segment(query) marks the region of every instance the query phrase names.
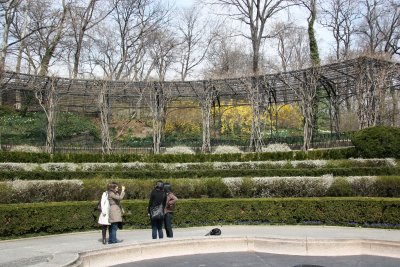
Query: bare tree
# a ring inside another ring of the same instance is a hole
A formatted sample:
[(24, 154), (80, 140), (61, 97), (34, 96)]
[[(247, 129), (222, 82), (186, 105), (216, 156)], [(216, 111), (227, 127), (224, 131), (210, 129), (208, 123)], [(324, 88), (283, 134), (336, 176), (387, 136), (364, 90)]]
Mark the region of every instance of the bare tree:
[(359, 17), (359, 12), (358, 5), (355, 1), (349, 0), (330, 0), (328, 1), (321, 1), (322, 11), (322, 16), (319, 20), (321, 24), (331, 30), (333, 36), (335, 41), (335, 54), (336, 60), (344, 59), (348, 59), (350, 55), (350, 50), (353, 38), (356, 32), (356, 21)]
[(61, 5), (62, 3), (62, 9), (58, 15), (57, 20), (54, 16), (53, 24), (50, 27), (51, 29), (47, 36), (40, 36), (46, 38), (46, 42), (45, 44), (43, 57), (41, 58), (39, 75), (45, 75), (48, 73), (48, 69), (50, 64), (50, 61), (53, 57), (55, 50), (61, 39), (63, 35), (65, 28), (65, 23), (67, 12), (69, 7), (66, 5), (65, 0), (62, 0)]
[(88, 31), (106, 18), (112, 11), (119, 1), (117, 1), (109, 8), (104, 10), (104, 12), (100, 6), (101, 2), (100, 0), (91, 0), (82, 2), (81, 0), (72, 5), (69, 9), (69, 16), (71, 23), (73, 34), (74, 41), (73, 66), (72, 77), (75, 78), (78, 76), (78, 70), (80, 62), (82, 48), (85, 36)]
[(209, 50), (207, 56), (208, 70), (206, 70), (205, 76), (209, 78), (218, 78), (235, 77), (239, 77), (250, 74), (252, 69), (252, 56), (243, 49), (243, 44), (241, 44), (236, 41), (230, 36), (231, 34), (220, 31), (216, 37), (215, 41)]
[(45, 114), (47, 119), (46, 142), (45, 147), (46, 145), (46, 152), (50, 154), (54, 153), (55, 130), (56, 114), (56, 109), (60, 99), (60, 95), (58, 91), (57, 86), (58, 79), (53, 77), (46, 77), (46, 83), (44, 86), (40, 83), (34, 81), (33, 85), (34, 93), (35, 91), (35, 96), (43, 110)]
[(175, 50), (179, 44), (177, 40), (174, 36), (174, 33), (168, 30), (158, 30), (152, 34), (152, 43), (150, 49), (150, 55), (152, 59), (152, 63), (158, 76), (158, 81), (165, 81), (167, 72), (171, 67), (174, 62), (176, 62), (176, 57)]
[(388, 54), (392, 57), (394, 55), (400, 55), (400, 44), (399, 46), (400, 40), (400, 3), (395, 0), (390, 0), (388, 4), (385, 7), (385, 15), (381, 17), (381, 22), (378, 26), (379, 30), (383, 40), (383, 49), (384, 53)]
[(263, 137), (262, 124), (262, 117), (261, 119), (262, 111), (262, 107), (264, 106), (263, 95), (260, 78), (258, 77), (252, 77), (251, 79), (244, 82), (248, 95), (249, 101), (251, 105), (252, 115), (252, 125), (250, 135), (250, 143), (249, 147), (256, 152), (261, 152), (264, 145)]
[(166, 83), (161, 83), (155, 82), (153, 83), (149, 83), (149, 87), (147, 88), (149, 91), (148, 100), (148, 104), (151, 112), (153, 129), (153, 152), (158, 155), (161, 151), (161, 144), (163, 133), (166, 114), (166, 108), (171, 96), (171, 90)]
[(212, 106), (215, 101), (217, 97), (217, 93), (214, 87), (211, 82), (204, 81), (203, 84), (204, 89), (200, 95), (200, 103), (202, 114), (202, 153), (211, 153), (211, 140), (210, 123)]
[(181, 43), (179, 51), (180, 55), (179, 63), (180, 67), (178, 72), (182, 81), (186, 80), (187, 76), (191, 74), (195, 68), (201, 64), (206, 57), (209, 48), (213, 40), (213, 35), (210, 35), (207, 31), (211, 24), (201, 19), (201, 9), (193, 5), (190, 9), (183, 9), (180, 15), (181, 18), (177, 26), (180, 39), (179, 43)]
[(286, 24), (281, 22), (280, 23), (276, 23), (273, 30), (275, 33), (274, 35), (278, 42), (277, 50), (279, 58), (280, 58), (281, 64), (280, 64), (283, 72), (287, 72), (294, 53), (294, 43), (288, 41), (293, 32), (293, 27), (290, 23)]
[(367, 53), (371, 55), (383, 53), (391, 57), (396, 54), (399, 55), (400, 51), (398, 43), (400, 39), (400, 4), (395, 0), (365, 0), (361, 1), (362, 6), (361, 11), (362, 20), (359, 26), (358, 31), (360, 37), (361, 45), (366, 51)]
[[(359, 4), (351, 0), (331, 0), (327, 2), (321, 0), (322, 12), (322, 16), (319, 20), (321, 24), (331, 30), (333, 36), (335, 41), (334, 50), (336, 60), (350, 59), (351, 55), (351, 47), (354, 42), (355, 36), (357, 29), (356, 25), (357, 21), (360, 17), (360, 13)], [(345, 99), (347, 111), (352, 110), (352, 104), (349, 98)], [(335, 112), (334, 117), (338, 116)], [(348, 86), (348, 90), (350, 90), (350, 86)], [(332, 109), (333, 112), (336, 109)]]
[(289, 6), (290, 1), (284, 0), (214, 0), (213, 3), (218, 4), (225, 8), (230, 8), (234, 9), (233, 13), (229, 13), (228, 16), (232, 17), (249, 27), (249, 33), (242, 33), (241, 35), (245, 38), (251, 41), (252, 47), (252, 68), (253, 74), (259, 74), (260, 69), (261, 47), (262, 41), (269, 37), (266, 33), (267, 22), (275, 15)]
[[(144, 0), (140, 1), (134, 0), (120, 1), (110, 16), (107, 26), (98, 26), (96, 36), (94, 43), (98, 50), (98, 53), (93, 55), (97, 66), (101, 67), (105, 74), (117, 80), (146, 80), (152, 70), (151, 60), (149, 58), (149, 46), (152, 40), (151, 35), (158, 29), (163, 27), (165, 21), (169, 13), (169, 9), (152, 0)], [(118, 0), (112, 0), (114, 4)]]
[(108, 81), (100, 81), (98, 84), (100, 88), (99, 96), (98, 101), (98, 105), (100, 113), (100, 119), (102, 146), (102, 154), (110, 154), (112, 147), (112, 142), (109, 129), (109, 124), (111, 115), (110, 88)]
[[(240, 34), (245, 38), (251, 41), (252, 47), (252, 75), (258, 75), (260, 71), (261, 47), (262, 43), (266, 38), (271, 37), (266, 34), (267, 30), (267, 22), (269, 22), (273, 16), (290, 6), (290, 1), (284, 0), (216, 0), (213, 2), (222, 6), (233, 9), (234, 13), (229, 13), (228, 15), (248, 26), (249, 32)], [(262, 145), (262, 133), (260, 119), (260, 106), (261, 102), (260, 95), (260, 89), (257, 82), (252, 83), (249, 95), (252, 108), (252, 126), (250, 143), (250, 147), (253, 147), (255, 151), (261, 151)]]
[(4, 69), (7, 52), (7, 50), (9, 46), (9, 40), (10, 28), (13, 22), (16, 15), (17, 11), (18, 8), (21, 3), (21, 0), (8, 0), (10, 1), (1, 2), (0, 5), (0, 17), (2, 17), (2, 21), (1, 23), (3, 27), (2, 44), (1, 48), (0, 61), (0, 65), (2, 69)]
[[(284, 72), (288, 72), (296, 54), (295, 51), (297, 44), (296, 40), (292, 40), (295, 36), (296, 31), (294, 27), (293, 27), (291, 23), (284, 23), (280, 22), (275, 24), (273, 29), (274, 33), (274, 37), (277, 41), (277, 50), (281, 65), (277, 69)], [(284, 102), (287, 103), (287, 92), (286, 89), (283, 93)]]
[[(2, 43), (0, 55), (0, 79), (2, 76), (3, 71), (5, 71), (5, 64), (7, 52), (9, 45), (9, 38), (10, 28), (14, 20), (14, 18), (17, 12), (17, 9), (21, 2), (21, 0), (8, 0), (10, 1), (0, 2), (0, 17), (2, 17), (1, 25), (3, 26)], [(2, 90), (0, 90), (0, 106), (2, 103)]]
[(359, 124), (359, 128), (361, 129), (377, 125), (382, 124), (384, 115), (386, 109), (387, 93), (392, 81), (389, 78), (394, 68), (390, 63), (382, 63), (378, 61), (370, 59), (364, 59), (359, 62), (355, 79), (356, 85), (354, 94), (356, 98), (356, 108)]
[(283, 23), (282, 22), (274, 24), (273, 35), (277, 42), (277, 50), (280, 61), (281, 62), (279, 70), (286, 72), (291, 70), (295, 70), (305, 68), (309, 60), (309, 46), (307, 36), (307, 30), (301, 27), (296, 27), (291, 23)]
[(304, 120), (303, 129), (303, 150), (308, 151), (311, 147), (311, 143), (313, 135), (313, 130), (315, 126), (315, 104), (317, 93), (317, 88), (319, 83), (320, 75), (320, 67), (311, 67), (306, 71), (299, 74), (294, 74), (280, 75), (279, 77), (282, 82), (295, 93), (300, 102), (300, 110)]

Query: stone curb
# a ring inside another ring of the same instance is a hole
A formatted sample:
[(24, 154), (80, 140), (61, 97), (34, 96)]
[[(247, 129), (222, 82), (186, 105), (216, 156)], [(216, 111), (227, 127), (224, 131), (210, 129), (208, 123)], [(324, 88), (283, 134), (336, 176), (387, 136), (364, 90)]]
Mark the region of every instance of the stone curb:
[(249, 251), (254, 252), (306, 256), (342, 256), (365, 255), (400, 258), (400, 242), (363, 239), (319, 239), (301, 238), (297, 239), (275, 238), (239, 237), (205, 237), (201, 238), (192, 238), (156, 241), (124, 246), (120, 246), (92, 251), (81, 252), (76, 260), (64, 266), (95, 267), (107, 266), (158, 258), (188, 255), (212, 253), (233, 252), (245, 252)]

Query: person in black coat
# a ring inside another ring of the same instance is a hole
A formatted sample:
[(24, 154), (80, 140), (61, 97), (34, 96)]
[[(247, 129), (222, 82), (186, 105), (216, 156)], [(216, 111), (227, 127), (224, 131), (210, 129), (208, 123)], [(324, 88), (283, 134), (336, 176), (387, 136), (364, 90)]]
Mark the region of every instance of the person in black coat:
[[(164, 184), (162, 181), (158, 181), (156, 184), (155, 188), (151, 191), (150, 198), (148, 208), (148, 213), (150, 217), (151, 224), (152, 230), (152, 237), (153, 239), (157, 239), (157, 234), (158, 232), (158, 236), (161, 240), (163, 237), (163, 229), (162, 231), (163, 223), (163, 215), (165, 207), (166, 201), (166, 195), (164, 191)], [(159, 211), (160, 211), (162, 215), (160, 216), (152, 216)]]

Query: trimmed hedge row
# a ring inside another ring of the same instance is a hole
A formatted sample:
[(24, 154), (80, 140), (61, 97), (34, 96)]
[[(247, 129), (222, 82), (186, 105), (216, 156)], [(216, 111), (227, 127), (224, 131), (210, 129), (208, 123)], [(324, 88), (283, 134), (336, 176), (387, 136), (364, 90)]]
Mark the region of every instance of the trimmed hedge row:
[[(254, 178), (246, 177), (236, 178), (172, 179), (163, 180), (172, 184), (175, 194), (181, 199), (210, 197), (215, 198), (265, 198), (288, 197), (355, 197), (359, 196), (368, 197), (400, 197), (400, 176), (362, 177), (339, 177), (325, 176), (327, 177), (281, 178)], [(12, 183), (0, 183), (0, 203), (24, 203), (47, 202), (78, 201), (85, 201), (98, 200), (108, 184), (111, 180), (101, 179), (85, 179), (87, 180), (53, 181), (40, 181), (34, 182), (16, 181)], [(147, 199), (157, 180), (152, 179), (144, 180), (118, 180), (113, 180), (126, 186), (126, 199)]]
[(118, 163), (44, 163), (40, 164), (36, 163), (16, 163), (12, 162), (0, 163), (0, 172), (7, 171), (7, 172), (20, 171), (52, 172), (69, 171), (99, 172), (104, 171), (110, 172), (119, 171), (132, 171), (149, 170), (168, 171), (191, 170), (220, 170), (243, 169), (285, 169), (318, 168), (348, 168), (367, 167), (391, 167), (400, 166), (400, 160), (396, 160), (392, 158), (386, 158), (382, 159), (356, 159), (334, 160), (303, 160), (259, 161), (237, 162), (205, 162), (183, 163), (146, 163), (140, 162)]
[(120, 154), (104, 155), (95, 153), (91, 154), (82, 153), (66, 154), (57, 153), (52, 156), (46, 153), (11, 152), (4, 151), (0, 152), (0, 162), (27, 162), (35, 163), (58, 162), (73, 162), (77, 163), (88, 162), (133, 162), (137, 161), (144, 162), (175, 163), (198, 162), (211, 162), (250, 161), (277, 160), (295, 160), (318, 159), (347, 159), (353, 157), (358, 157), (357, 151), (353, 148), (345, 148), (341, 149), (314, 150), (306, 152), (301, 151), (279, 152), (252, 153), (234, 154), (193, 154), (195, 155), (185, 154), (176, 155), (170, 154), (150, 155), (128, 154)]
[(0, 171), (0, 181), (21, 180), (51, 180), (74, 179), (88, 179), (92, 178), (105, 179), (158, 179), (181, 178), (233, 177), (254, 176), (319, 176), (329, 174), (336, 176), (357, 176), (380, 175), (400, 175), (400, 167), (385, 167), (371, 167), (339, 168), (313, 168), (279, 169), (238, 169), (216, 170), (178, 170), (174, 171), (168, 170), (143, 170), (121, 171), (64, 171), (54, 172), (32, 171)]
[[(212, 199), (180, 200), (177, 205), (177, 209), (174, 218), (174, 227), (185, 227), (224, 224), (316, 224), (350, 226), (358, 226), (388, 228), (400, 228), (400, 199), (364, 198), (283, 198), (279, 199)], [(96, 202), (69, 202), (67, 203), (51, 203), (0, 205), (0, 237), (5, 238), (18, 237), (41, 234), (51, 234), (98, 229), (97, 220), (98, 212), (94, 210)], [(126, 226), (136, 228), (150, 228), (150, 223), (147, 214), (147, 201), (123, 201), (123, 206), (125, 211), (124, 218)]]

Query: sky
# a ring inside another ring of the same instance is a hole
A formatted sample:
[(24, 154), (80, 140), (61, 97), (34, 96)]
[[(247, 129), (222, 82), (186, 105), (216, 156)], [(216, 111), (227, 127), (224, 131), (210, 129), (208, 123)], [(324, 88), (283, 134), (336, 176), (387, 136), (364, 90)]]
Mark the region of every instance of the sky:
[[(323, 27), (317, 22), (314, 27), (316, 34), (321, 57), (322, 59), (329, 54), (332, 49), (330, 43), (332, 43), (333, 39), (332, 35), (327, 29)], [(300, 26), (307, 27), (307, 20), (304, 11), (302, 10), (297, 11), (292, 8), (291, 12), (292, 12), (291, 18), (296, 24)], [(170, 0), (178, 7), (190, 7), (200, 0)], [(275, 18), (282, 20), (287, 20), (287, 13), (282, 12), (280, 17)]]
[(176, 6), (183, 7), (187, 7), (192, 5), (193, 3), (194, 5), (194, 0), (172, 0), (175, 2)]

